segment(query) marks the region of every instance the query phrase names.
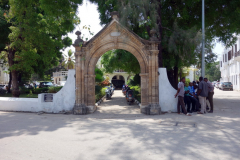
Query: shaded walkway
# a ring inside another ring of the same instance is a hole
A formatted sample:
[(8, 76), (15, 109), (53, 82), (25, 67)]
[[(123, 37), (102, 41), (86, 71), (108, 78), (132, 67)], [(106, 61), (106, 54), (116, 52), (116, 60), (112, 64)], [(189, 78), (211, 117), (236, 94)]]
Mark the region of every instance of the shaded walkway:
[[(115, 90), (111, 100), (104, 100), (97, 109), (91, 116), (92, 117), (103, 118), (123, 118), (144, 116), (146, 115), (141, 114), (140, 111), (140, 107), (135, 103), (131, 105), (128, 105), (126, 99), (121, 90)], [(91, 115), (86, 115), (89, 116)]]

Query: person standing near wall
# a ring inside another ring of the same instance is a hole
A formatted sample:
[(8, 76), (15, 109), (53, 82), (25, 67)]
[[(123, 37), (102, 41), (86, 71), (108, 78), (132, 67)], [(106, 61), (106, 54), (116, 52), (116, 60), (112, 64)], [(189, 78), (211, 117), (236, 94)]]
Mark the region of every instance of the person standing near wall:
[(192, 115), (188, 114), (185, 108), (184, 97), (185, 92), (184, 88), (185, 78), (184, 76), (182, 79), (181, 77), (181, 82), (179, 82), (178, 87), (177, 93), (175, 95), (175, 99), (178, 95), (178, 102), (177, 106), (178, 114), (180, 114), (180, 104), (185, 115), (190, 116)]
[(202, 114), (206, 113), (206, 99), (208, 96), (208, 85), (203, 79), (203, 77), (199, 77), (200, 84), (199, 82), (197, 94), (198, 95), (199, 101), (201, 105), (201, 110), (202, 111), (198, 112), (198, 114)]
[(188, 93), (192, 96), (190, 97), (192, 104), (192, 111), (195, 112), (199, 111), (200, 105), (200, 104), (197, 98), (193, 84), (193, 82), (192, 84), (190, 81), (189, 86), (188, 88), (190, 92)]
[(206, 78), (204, 78), (204, 80), (208, 85), (208, 98), (210, 105), (210, 111), (207, 113), (213, 113), (213, 102), (214, 88), (211, 82)]

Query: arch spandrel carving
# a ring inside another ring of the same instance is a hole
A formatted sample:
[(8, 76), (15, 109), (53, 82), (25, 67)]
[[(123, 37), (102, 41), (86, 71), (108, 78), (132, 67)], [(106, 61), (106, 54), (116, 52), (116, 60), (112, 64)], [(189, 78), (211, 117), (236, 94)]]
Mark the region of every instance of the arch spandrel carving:
[(142, 105), (141, 112), (146, 113), (149, 107), (149, 113), (160, 113), (158, 112), (160, 108), (156, 108), (156, 106), (159, 106), (158, 95), (158, 79), (157, 72), (158, 66), (157, 59), (158, 45), (159, 41), (156, 41), (156, 37), (151, 37), (151, 41), (145, 40), (141, 38), (137, 35), (120, 24), (116, 15), (114, 15), (115, 18), (90, 40), (86, 42), (82, 41), (79, 36), (81, 32), (76, 33), (78, 37), (74, 44), (76, 51), (75, 55), (76, 57), (76, 86), (78, 86), (76, 89), (76, 104), (74, 108), (78, 111), (88, 110), (89, 113), (96, 111), (95, 100), (95, 87), (94, 70), (97, 62), (100, 57), (106, 52), (113, 49), (122, 49), (127, 51), (133, 54), (137, 59), (140, 65), (141, 69), (141, 91)]

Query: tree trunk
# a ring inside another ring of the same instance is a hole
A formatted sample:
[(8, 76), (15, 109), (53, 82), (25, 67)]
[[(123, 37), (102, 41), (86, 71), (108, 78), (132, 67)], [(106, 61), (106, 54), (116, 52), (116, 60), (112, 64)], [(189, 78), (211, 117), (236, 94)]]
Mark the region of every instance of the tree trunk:
[[(14, 70), (11, 70), (12, 82), (12, 96), (15, 97), (19, 97), (20, 94), (18, 80), (18, 71)], [(14, 65), (14, 62), (15, 50), (9, 49), (8, 52), (9, 52), (8, 55), (9, 68)]]
[(177, 89), (178, 87), (178, 67), (176, 66), (174, 66), (174, 88)]
[(20, 93), (18, 81), (18, 72), (16, 70), (12, 70), (12, 96), (15, 97), (19, 97)]
[(172, 70), (167, 70), (167, 73), (168, 79), (173, 88), (177, 89), (176, 86), (176, 84), (174, 78), (174, 70), (170, 69)]
[(161, 15), (161, 2), (159, 2), (158, 11), (158, 17), (157, 22), (159, 33), (159, 38), (158, 36), (160, 43), (158, 46), (159, 53), (158, 56), (158, 67), (161, 68), (163, 67), (163, 59), (162, 55), (163, 57), (162, 52), (162, 30)]
[(12, 82), (12, 75), (10, 70), (9, 77), (8, 88), (7, 92), (10, 93), (11, 93), (11, 89), (10, 91), (11, 88)]

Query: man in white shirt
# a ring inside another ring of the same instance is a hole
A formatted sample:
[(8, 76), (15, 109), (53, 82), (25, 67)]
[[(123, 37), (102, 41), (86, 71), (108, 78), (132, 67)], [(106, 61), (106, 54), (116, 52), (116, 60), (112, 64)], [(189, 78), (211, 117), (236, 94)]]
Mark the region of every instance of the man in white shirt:
[(180, 114), (180, 104), (185, 115), (190, 116), (192, 115), (188, 114), (185, 108), (184, 97), (185, 92), (184, 87), (185, 81), (185, 77), (183, 77), (182, 79), (181, 77), (181, 82), (179, 82), (178, 87), (177, 93), (175, 95), (175, 99), (178, 95), (178, 102), (177, 106), (178, 114)]

